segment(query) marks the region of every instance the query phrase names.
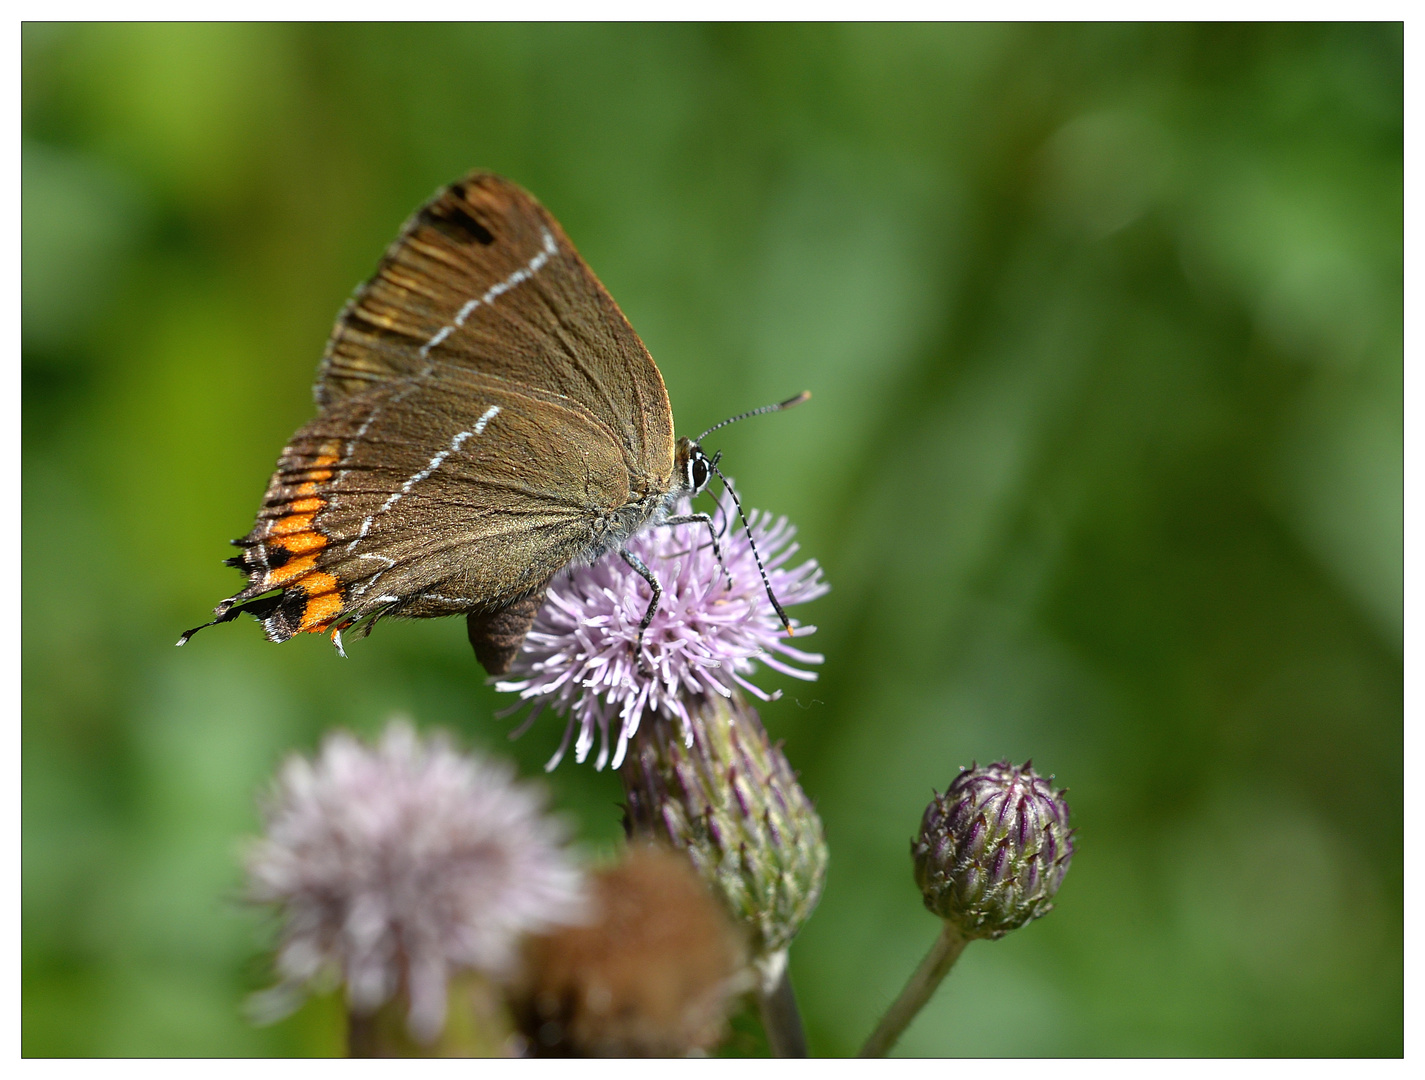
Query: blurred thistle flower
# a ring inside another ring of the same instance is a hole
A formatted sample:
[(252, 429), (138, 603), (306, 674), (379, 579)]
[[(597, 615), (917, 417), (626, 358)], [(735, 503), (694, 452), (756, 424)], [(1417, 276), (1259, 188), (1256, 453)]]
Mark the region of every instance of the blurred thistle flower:
[(928, 909), (943, 920), (941, 934), (862, 1048), (860, 1057), (884, 1056), (935, 991), (971, 939), (996, 939), (1049, 912), (1075, 850), (1065, 790), (1056, 791), (1026, 763), (1018, 768), (1005, 761), (963, 769), (943, 795), (935, 795), (924, 813), (920, 834), (911, 841), (915, 878)]
[(743, 939), (684, 858), (658, 845), (631, 846), (620, 863), (594, 875), (591, 922), (529, 939), (523, 973), (511, 992), (515, 1015), (535, 1056), (666, 1057), (708, 1052), (723, 1039), (732, 1000), (748, 986)]
[[(649, 600), (648, 584), (615, 553), (592, 565), (574, 568), (554, 582), (508, 678), (495, 684), (499, 690), (515, 692), (534, 706), (521, 732), (547, 707), (568, 718), (564, 739), (546, 768), (557, 765), (576, 730), (575, 759), (583, 763), (594, 744), (596, 728), (601, 736), (596, 769), (609, 762), (612, 725), (612, 767), (622, 764), (628, 742), (649, 713), (677, 720), (684, 738), (692, 738), (688, 701), (714, 696), (728, 697), (738, 686), (764, 701), (775, 698), (748, 680), (758, 661), (783, 674), (811, 681), (816, 675), (787, 663), (820, 664), (822, 657), (792, 647), (768, 599), (746, 532), (733, 526), (721, 538), (726, 571), (717, 563), (705, 525), (688, 524), (650, 529), (630, 539), (626, 546), (655, 572), (664, 591), (659, 607), (643, 639), (641, 659), (633, 651)], [(784, 567), (798, 551), (788, 520), (753, 511), (748, 518), (772, 588), (784, 608), (805, 603), (829, 591), (814, 559), (788, 570)], [(720, 498), (716, 518), (737, 522), (730, 498)]]
[(1074, 850), (1068, 802), (1026, 763), (1018, 769), (1006, 761), (963, 769), (944, 794), (935, 797), (925, 811), (920, 833), (912, 842), (915, 876), (928, 910), (953, 923), (966, 938), (997, 938), (1047, 913), (1068, 869)]
[(821, 821), (779, 746), (772, 746), (755, 710), (738, 693), (729, 698), (703, 697), (686, 702), (689, 743), (664, 724), (648, 724), (634, 735), (633, 750), (621, 770), (626, 795), (625, 832), (668, 843), (685, 850), (706, 882), (720, 895), (730, 913), (746, 927), (754, 956), (776, 970), (784, 960), (786, 949), (819, 900), (829, 859)]
[(275, 965), (282, 982), (257, 997), (253, 1007), (261, 1019), (276, 1019), (297, 1006), (307, 986), (335, 977), (344, 983), (352, 1017), (367, 1016), (399, 996), (408, 1000), (407, 1027), (418, 1042), (431, 1043), (445, 1026), (448, 980), (462, 971), (506, 976), (516, 958), (519, 937), (576, 919), (582, 911), (582, 876), (564, 847), (564, 829), (542, 812), (543, 796), (534, 788), (515, 782), (511, 767), (457, 751), (442, 734), (421, 739), (407, 722), (392, 722), (374, 748), (345, 733), (329, 734), (314, 762), (294, 754), (282, 767), (264, 807), (265, 834), (251, 844), (246, 860), (250, 898), (277, 907), (283, 925)]

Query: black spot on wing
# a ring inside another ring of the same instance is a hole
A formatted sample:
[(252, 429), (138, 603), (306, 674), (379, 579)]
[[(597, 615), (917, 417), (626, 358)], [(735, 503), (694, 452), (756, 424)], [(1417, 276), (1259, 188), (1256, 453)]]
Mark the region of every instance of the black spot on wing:
[(494, 234), (463, 207), (441, 203), (424, 208), (419, 214), (421, 223), (437, 230), (454, 242), (463, 244), (478, 243), (488, 246), (495, 241)]
[(290, 589), (264, 603), (260, 609), (257, 604), (247, 604), (246, 609), (262, 623), (269, 639), (276, 642), (286, 641), (300, 631), (302, 616), (307, 602), (301, 590)]
[[(284, 548), (276, 546), (263, 546), (259, 544), (252, 544), (240, 555), (224, 560), (225, 565), (237, 568), (250, 573), (260, 570), (274, 570), (283, 566), (292, 558), (292, 554)], [(258, 553), (260, 546), (262, 551), (261, 558)]]

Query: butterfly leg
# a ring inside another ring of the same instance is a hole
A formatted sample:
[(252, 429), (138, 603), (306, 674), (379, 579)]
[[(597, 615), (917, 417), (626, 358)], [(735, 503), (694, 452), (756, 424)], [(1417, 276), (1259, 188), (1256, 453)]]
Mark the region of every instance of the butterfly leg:
[(662, 595), (662, 589), (655, 575), (637, 555), (621, 547), (619, 553), (623, 560), (647, 582), (651, 590), (650, 602), (640, 622), (635, 652), (640, 671), (646, 675), (650, 673), (643, 656), (642, 647), (644, 635), (656, 612)]
[(692, 523), (703, 523), (708, 527), (713, 551), (716, 558), (725, 575), (728, 589), (732, 590), (733, 584), (730, 573), (726, 567), (718, 540), (718, 535), (711, 516), (705, 513), (692, 513), (685, 515), (680, 515), (668, 518), (660, 524), (664, 526), (669, 526)]

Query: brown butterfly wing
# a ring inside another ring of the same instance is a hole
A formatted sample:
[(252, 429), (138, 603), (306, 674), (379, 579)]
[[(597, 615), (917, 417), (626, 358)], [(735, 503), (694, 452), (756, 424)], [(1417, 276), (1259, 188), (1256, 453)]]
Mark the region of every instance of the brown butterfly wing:
[(322, 414), (295, 434), (272, 479), (258, 520), (233, 563), (248, 573), (247, 587), (217, 607), (216, 622), (250, 610), (278, 642), (299, 632), (339, 629), (367, 616), (468, 614), (477, 654), (493, 672), (509, 662), (551, 576), (576, 557), (596, 551), (619, 511), (648, 506), (672, 487), (673, 421), (661, 375), (634, 332), (552, 217), (524, 190), (491, 174), (475, 173), (445, 189), (412, 216), (376, 270), (338, 318), (315, 388)]
[(412, 216), (384, 257), (374, 277), (360, 289), (338, 319), (322, 364), (315, 395), (324, 407), (393, 380), (430, 378), (442, 363), (463, 367), (572, 399), (610, 427), (624, 449), (636, 491), (667, 490), (672, 475), (674, 448), (671, 410), (661, 374), (635, 332), (550, 214), (525, 190), (491, 173), (475, 172), (444, 189)]
[(435, 380), (388, 383), (335, 403), (296, 433), (282, 457), (253, 531), (240, 542), (245, 551), (233, 562), (249, 574), (248, 586), (217, 609), (219, 622), (231, 617), (236, 608), (280, 588), (281, 593), (255, 610), (271, 639), (282, 642), (298, 632), (323, 632), (378, 613), (423, 617), (468, 613), (488, 615), (541, 592), (550, 577), (598, 540), (600, 525), (629, 500), (628, 473), (614, 433), (587, 410), (556, 395), (454, 367)]

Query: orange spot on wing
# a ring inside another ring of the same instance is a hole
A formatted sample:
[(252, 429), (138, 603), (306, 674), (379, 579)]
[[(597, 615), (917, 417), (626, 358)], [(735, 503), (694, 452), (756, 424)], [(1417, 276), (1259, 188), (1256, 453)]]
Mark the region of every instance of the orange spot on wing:
[(325, 500), (318, 497), (309, 497), (295, 500), (287, 505), (288, 513), (314, 513), (326, 505)]
[(316, 494), (316, 484), (332, 479), (333, 470), (325, 467), (338, 463), (340, 457), (334, 452), (325, 452), (316, 457), (308, 467), (302, 471), (307, 479), (297, 489), (297, 495), (308, 496)]
[(337, 579), (332, 575), (316, 570), (296, 584), (308, 597), (301, 619), (299, 632), (324, 632), (344, 606)]
[(275, 520), (269, 530), (269, 535), (276, 536), (282, 536), (310, 531), (314, 514), (307, 513), (305, 514), (289, 514)]
[(323, 468), (329, 464), (336, 464), (340, 459), (333, 453), (329, 452), (316, 456), (316, 461), (311, 463), (315, 472), (310, 474), (313, 480), (332, 480), (332, 470)]
[(326, 546), (328, 542), (327, 538), (315, 532), (307, 532), (280, 537), (272, 541), (269, 546), (280, 548), (292, 554), (301, 554), (311, 551), (318, 550)]
[(292, 560), (282, 566), (270, 570), (264, 583), (268, 587), (284, 584), (295, 581), (314, 569), (317, 558), (316, 554), (309, 554)]
[(340, 591), (340, 584), (335, 576), (323, 571), (313, 571), (296, 582), (293, 587), (300, 589), (309, 597), (315, 597), (326, 594)]

